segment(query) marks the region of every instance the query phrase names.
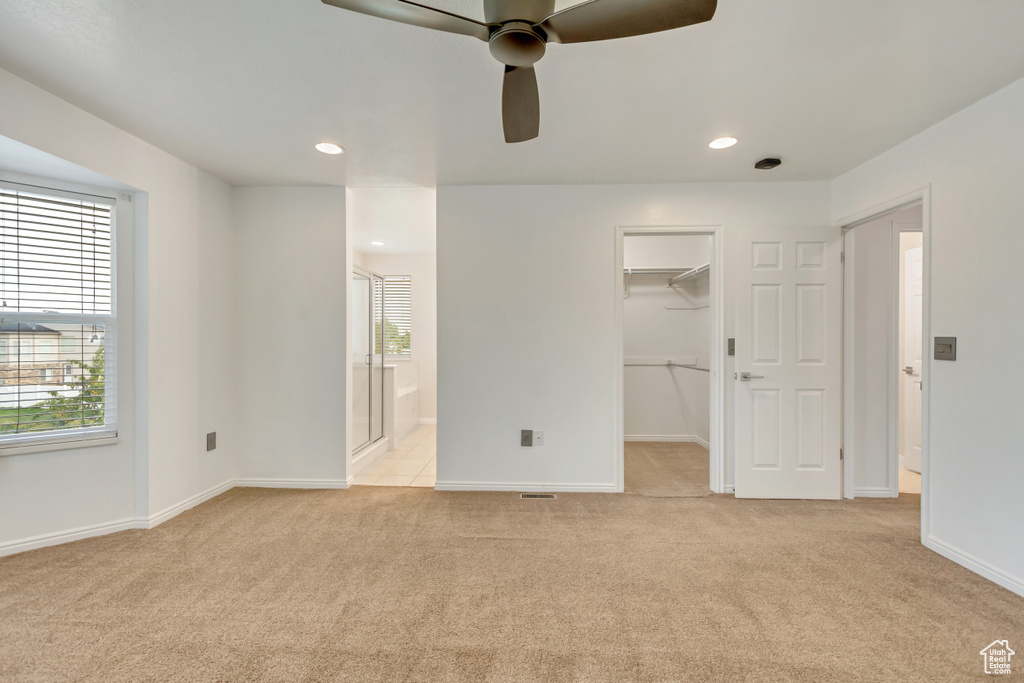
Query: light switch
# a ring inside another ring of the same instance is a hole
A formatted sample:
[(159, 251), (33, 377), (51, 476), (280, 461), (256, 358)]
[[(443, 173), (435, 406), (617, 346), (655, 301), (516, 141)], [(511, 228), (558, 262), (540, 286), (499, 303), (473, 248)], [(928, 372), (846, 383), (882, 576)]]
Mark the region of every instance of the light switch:
[(956, 361), (956, 337), (934, 337), (934, 354), (933, 356), (935, 360), (943, 360)]

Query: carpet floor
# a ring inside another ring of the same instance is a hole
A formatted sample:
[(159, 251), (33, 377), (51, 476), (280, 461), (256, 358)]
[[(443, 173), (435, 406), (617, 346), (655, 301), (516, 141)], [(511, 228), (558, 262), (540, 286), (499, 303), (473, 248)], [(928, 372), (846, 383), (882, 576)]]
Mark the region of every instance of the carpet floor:
[(642, 442), (626, 442), (625, 447), (624, 470), (624, 492), (653, 497), (703, 497), (712, 495), (709, 486), (709, 451), (695, 443)]
[(939, 681), (984, 679), (979, 651), (998, 637), (1024, 648), (1024, 600), (919, 545), (919, 497), (838, 502), (738, 500), (728, 496), (669, 498), (606, 494), (560, 494), (556, 500), (522, 500), (512, 493), (441, 493), (429, 489), (358, 487), (343, 492), (236, 488), (149, 531), (127, 531), (0, 559), (0, 681)]

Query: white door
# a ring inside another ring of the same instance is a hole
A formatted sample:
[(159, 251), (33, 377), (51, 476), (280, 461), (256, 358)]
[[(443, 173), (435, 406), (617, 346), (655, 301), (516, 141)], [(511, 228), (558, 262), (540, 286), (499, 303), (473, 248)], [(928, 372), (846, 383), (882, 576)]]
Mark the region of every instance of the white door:
[(738, 268), (736, 350), (736, 496), (742, 498), (776, 498), (837, 499), (841, 497), (841, 385), (842, 295), (841, 232), (837, 227), (759, 232), (755, 241), (744, 241)]
[(923, 264), (923, 248), (919, 247), (906, 250), (904, 266), (904, 293), (905, 299), (904, 322), (904, 343), (903, 374), (905, 404), (903, 408), (904, 428), (904, 442), (901, 449), (904, 456), (904, 467), (917, 472), (921, 472), (922, 432), (922, 409), (921, 374), (922, 368)]

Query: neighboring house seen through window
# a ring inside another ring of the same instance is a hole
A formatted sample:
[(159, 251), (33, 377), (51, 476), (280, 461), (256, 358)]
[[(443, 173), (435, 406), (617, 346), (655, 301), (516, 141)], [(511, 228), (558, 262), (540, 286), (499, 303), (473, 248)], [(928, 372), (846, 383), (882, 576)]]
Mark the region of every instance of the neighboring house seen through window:
[(0, 394), (0, 448), (40, 442), (98, 438), (116, 435), (115, 326), (113, 288), (115, 200), (7, 183), (0, 183)]

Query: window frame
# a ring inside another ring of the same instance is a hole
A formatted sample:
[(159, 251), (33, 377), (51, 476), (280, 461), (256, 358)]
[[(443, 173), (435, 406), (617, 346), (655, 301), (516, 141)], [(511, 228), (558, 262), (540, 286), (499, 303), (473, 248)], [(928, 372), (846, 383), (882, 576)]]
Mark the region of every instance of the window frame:
[[(44, 452), (118, 443), (120, 430), (118, 404), (123, 401), (119, 368), (120, 358), (118, 339), (119, 268), (118, 233), (121, 228), (119, 217), (126, 202), (132, 202), (131, 195), (108, 188), (85, 186), (42, 178), (28, 177), (0, 170), (0, 186), (11, 190), (74, 200), (108, 204), (111, 208), (110, 231), (110, 312), (105, 314), (22, 312), (2, 314), (4, 321), (14, 323), (52, 323), (103, 327), (105, 358), (104, 387), (104, 416), (113, 416), (113, 423), (94, 426), (41, 432), (0, 435), (0, 457), (25, 453)], [(20, 353), (22, 340), (18, 339), (12, 346)], [(57, 342), (55, 352), (59, 360), (61, 344)], [(64, 362), (59, 362), (62, 367), (61, 380), (65, 379), (63, 371)], [(129, 226), (133, 219), (129, 214)]]

